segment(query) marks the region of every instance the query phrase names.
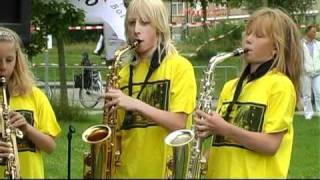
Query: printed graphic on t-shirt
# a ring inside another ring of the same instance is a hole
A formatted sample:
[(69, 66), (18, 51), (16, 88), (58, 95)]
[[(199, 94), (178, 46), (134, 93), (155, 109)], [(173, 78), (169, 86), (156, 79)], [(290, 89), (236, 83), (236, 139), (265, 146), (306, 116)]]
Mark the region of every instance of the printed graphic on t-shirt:
[[(35, 144), (30, 141), (25, 135), (22, 139), (18, 138), (17, 139), (17, 144), (19, 152), (25, 151), (29, 151), (34, 152), (36, 151)], [(25, 117), (26, 121), (31, 125), (34, 126), (34, 119), (33, 112), (28, 110), (16, 110), (16, 112), (18, 112)]]
[[(141, 94), (139, 99), (144, 102), (150, 105), (159, 109), (166, 110), (168, 110), (168, 103), (169, 93), (170, 81), (166, 80), (162, 81), (150, 82), (146, 84)], [(155, 126), (158, 125), (153, 122), (134, 112), (133, 112), (130, 117), (131, 118), (125, 118), (124, 123), (123, 123), (121, 128), (124, 129), (139, 128), (143, 128), (151, 126)], [(139, 89), (140, 91), (140, 88), (135, 88), (138, 86), (142, 87), (142, 83), (138, 84), (133, 84), (133, 89)], [(139, 93), (139, 91), (133, 91), (133, 97), (136, 97)], [(127, 87), (125, 87), (124, 91), (127, 91)]]
[[(234, 104), (234, 105), (230, 115), (230, 120), (229, 118), (228, 122), (236, 126), (244, 129), (250, 131), (257, 132), (261, 132), (263, 123), (266, 106), (262, 104), (250, 103), (240, 103), (238, 102)], [(232, 146), (243, 147), (238, 144), (230, 139), (226, 137), (217, 135), (215, 137), (212, 145), (215, 146)], [(219, 114), (225, 115), (229, 102), (228, 103), (224, 103), (220, 109), (219, 110)]]

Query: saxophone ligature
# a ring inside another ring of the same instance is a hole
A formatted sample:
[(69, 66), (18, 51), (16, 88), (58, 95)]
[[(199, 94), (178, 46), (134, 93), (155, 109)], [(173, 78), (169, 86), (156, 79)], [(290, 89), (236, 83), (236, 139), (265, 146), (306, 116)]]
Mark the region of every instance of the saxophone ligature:
[[(91, 145), (91, 149), (90, 153), (85, 153), (84, 158), (83, 176), (86, 180), (87, 178), (94, 179), (101, 179), (110, 178), (114, 175), (116, 171), (116, 167), (118, 167), (122, 164), (120, 163), (121, 147), (121, 138), (120, 131), (117, 124), (117, 111), (113, 109), (116, 107), (111, 107), (107, 109), (104, 109), (103, 116), (103, 120), (102, 124), (92, 126), (87, 129), (83, 132), (82, 137), (83, 141)], [(107, 86), (106, 91), (111, 87), (119, 90), (119, 71), (121, 67), (121, 58), (123, 54), (135, 48), (141, 41), (135, 40), (134, 42), (128, 45), (122, 49), (117, 50), (114, 55), (114, 60), (113, 64), (109, 68), (110, 72), (107, 76)], [(104, 104), (106, 104), (109, 100), (105, 98)]]
[(20, 138), (24, 137), (21, 131), (7, 124), (9, 119), (9, 107), (7, 97), (6, 81), (5, 77), (0, 77), (0, 85), (1, 89), (0, 96), (2, 98), (0, 112), (0, 117), (1, 125), (0, 129), (1, 133), (1, 140), (6, 143), (10, 145), (11, 148), (12, 146), (12, 152), (10, 153), (9, 154), (7, 158), (1, 159), (4, 161), (5, 165), (4, 177), (8, 178), (9, 179), (19, 179), (20, 177), (20, 167), (18, 153), (17, 141), (16, 137)]
[[(193, 121), (190, 129), (183, 129), (174, 131), (169, 134), (165, 139), (165, 143), (169, 146), (173, 148), (173, 157), (167, 163), (166, 174), (167, 178), (178, 179), (199, 179), (203, 177), (206, 173), (207, 165), (207, 158), (205, 157), (205, 153), (208, 149), (213, 137), (212, 136), (205, 139), (195, 136), (195, 125)], [(226, 59), (235, 56), (241, 55), (246, 52), (241, 48), (239, 48), (229, 53), (222, 53), (215, 56), (210, 59), (208, 65), (206, 69), (203, 73), (203, 77), (200, 82), (200, 91), (196, 106), (196, 109), (199, 109), (207, 113), (211, 112), (214, 106), (213, 100), (214, 88), (215, 88), (214, 73), (215, 67)], [(206, 140), (210, 140), (205, 143), (203, 142)]]

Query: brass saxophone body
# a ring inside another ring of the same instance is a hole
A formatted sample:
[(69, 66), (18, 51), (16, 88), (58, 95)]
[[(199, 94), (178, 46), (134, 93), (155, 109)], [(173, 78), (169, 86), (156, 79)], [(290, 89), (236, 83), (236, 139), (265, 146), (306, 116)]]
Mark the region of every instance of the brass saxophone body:
[[(204, 143), (205, 139), (201, 138), (195, 136), (195, 125), (193, 121), (192, 124), (191, 129), (187, 129), (177, 130), (170, 133), (165, 139), (165, 143), (173, 148), (173, 157), (168, 163), (167, 172), (171, 172), (169, 178), (178, 179), (199, 179), (206, 174), (207, 164), (207, 160), (204, 154), (211, 144), (212, 138), (211, 135), (209, 143)], [(202, 78), (200, 82), (200, 91), (196, 106), (196, 109), (199, 109), (207, 113), (211, 112), (213, 108), (213, 97), (215, 85), (214, 76), (214, 71), (217, 65), (218, 64), (231, 57), (240, 55), (245, 52), (243, 49), (239, 48), (232, 52), (219, 54), (211, 58)]]
[[(121, 149), (121, 138), (120, 131), (117, 124), (117, 112), (112, 110), (116, 107), (112, 107), (108, 109), (104, 109), (103, 116), (103, 120), (102, 124), (97, 125), (90, 127), (83, 132), (82, 137), (83, 141), (91, 145), (91, 153), (85, 153), (84, 161), (83, 176), (84, 178), (88, 178), (101, 179), (110, 178), (114, 175), (116, 171), (116, 167), (121, 165), (120, 161)], [(119, 88), (119, 71), (121, 67), (121, 56), (128, 51), (136, 47), (140, 43), (139, 41), (135, 41), (122, 49), (117, 50), (114, 55), (114, 62), (110, 68), (110, 72), (107, 76), (107, 86), (106, 90), (111, 87), (117, 89)], [(105, 98), (104, 105), (110, 100), (106, 99)]]
[(12, 151), (7, 158), (4, 158), (5, 166), (4, 176), (7, 178), (12, 179), (19, 179), (20, 177), (20, 167), (18, 153), (17, 141), (16, 137), (20, 138), (24, 137), (21, 131), (7, 124), (9, 119), (9, 107), (7, 99), (6, 85), (6, 81), (5, 77), (0, 77), (1, 95), (2, 98), (1, 103), (0, 113), (1, 129), (1, 139), (2, 141), (7, 143), (8, 144), (12, 147)]

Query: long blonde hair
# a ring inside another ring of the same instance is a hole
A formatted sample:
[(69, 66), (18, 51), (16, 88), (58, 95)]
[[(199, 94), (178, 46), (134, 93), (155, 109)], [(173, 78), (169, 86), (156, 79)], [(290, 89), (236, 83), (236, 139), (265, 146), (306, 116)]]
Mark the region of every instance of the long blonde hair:
[(158, 41), (158, 49), (160, 49), (160, 45), (162, 45), (164, 49), (161, 49), (161, 52), (165, 50), (166, 54), (170, 54), (177, 53), (177, 51), (172, 42), (171, 37), (170, 28), (168, 20), (168, 14), (167, 9), (162, 0), (132, 0), (129, 5), (127, 9), (127, 11), (125, 19), (125, 33), (127, 37), (127, 41), (128, 39), (128, 18), (129, 12), (136, 14), (143, 20), (148, 21), (152, 24), (151, 25), (155, 27), (157, 31), (159, 40)]
[(14, 96), (19, 95), (24, 95), (31, 91), (33, 84), (34, 86), (34, 81), (33, 76), (31, 72), (28, 67), (27, 60), (27, 59), (21, 48), (21, 40), (17, 34), (13, 31), (9, 29), (4, 27), (0, 27), (0, 42), (8, 42), (13, 43), (15, 49), (16, 55), (16, 63), (12, 74), (9, 80), (7, 80), (8, 82), (8, 86), (10, 94), (10, 95)]
[(285, 13), (279, 9), (273, 8), (262, 8), (254, 13), (250, 18), (247, 23), (246, 31), (254, 29), (262, 31), (262, 33), (268, 37), (270, 37), (273, 42), (276, 49), (276, 52), (273, 65), (271, 66), (276, 68), (276, 70), (288, 76), (292, 82), (296, 90), (297, 98), (300, 90), (300, 77), (302, 66), (302, 55), (301, 36), (297, 27), (293, 20)]

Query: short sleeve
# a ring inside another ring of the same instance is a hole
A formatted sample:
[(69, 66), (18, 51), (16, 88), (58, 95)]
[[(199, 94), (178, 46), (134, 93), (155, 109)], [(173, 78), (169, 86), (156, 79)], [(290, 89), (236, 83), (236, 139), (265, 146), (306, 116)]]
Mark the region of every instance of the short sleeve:
[(38, 89), (37, 89), (35, 93), (36, 93), (35, 96), (37, 99), (37, 105), (38, 113), (39, 127), (38, 127), (40, 131), (51, 136), (55, 137), (59, 134), (61, 130), (56, 118), (55, 114), (49, 101), (42, 91)]
[(170, 102), (170, 111), (175, 112), (184, 112), (188, 114), (189, 114), (194, 110), (196, 95), (196, 84), (194, 72), (193, 68), (190, 62), (183, 58), (181, 59), (177, 59), (178, 63), (173, 67), (174, 71), (172, 79), (172, 83)]
[[(287, 130), (291, 126), (293, 117), (294, 116), (296, 100), (295, 91), (292, 84), (290, 82), (290, 85), (284, 85), (278, 86), (279, 88), (273, 93), (269, 97), (267, 106), (264, 126), (263, 131), (266, 133), (272, 133), (279, 132)], [(281, 83), (285, 84), (285, 81)]]

